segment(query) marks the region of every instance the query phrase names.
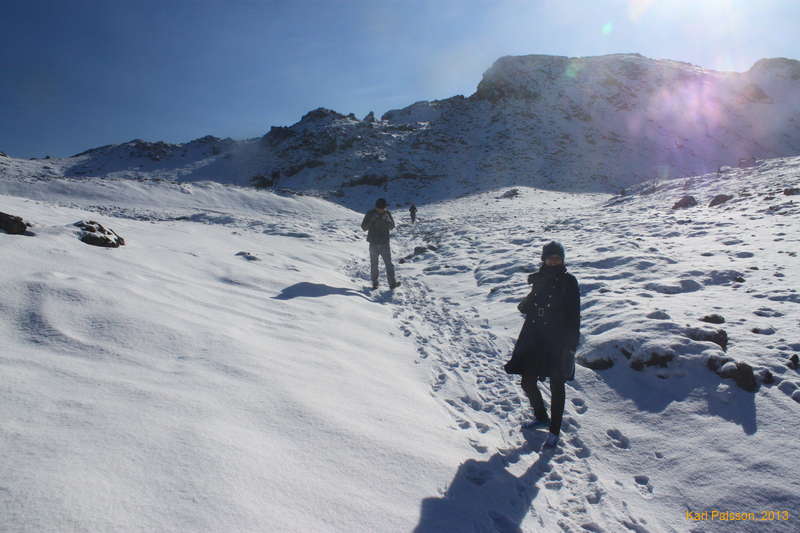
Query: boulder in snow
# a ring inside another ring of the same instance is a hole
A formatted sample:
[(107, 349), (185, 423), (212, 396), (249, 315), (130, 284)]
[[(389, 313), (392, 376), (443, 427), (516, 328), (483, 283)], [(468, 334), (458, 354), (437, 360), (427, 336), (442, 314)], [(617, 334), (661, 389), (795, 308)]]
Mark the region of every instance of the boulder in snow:
[(241, 251), (237, 253), (234, 255), (239, 256), (248, 261), (260, 261), (260, 259), (256, 256), (245, 251)]
[(82, 230), (79, 235), (79, 239), (86, 244), (103, 247), (116, 248), (125, 244), (125, 240), (109, 228), (106, 228), (97, 222), (90, 220), (82, 220), (73, 224)]
[(26, 222), (20, 217), (1, 212), (0, 213), (0, 228), (9, 234), (27, 234), (27, 228), (31, 226), (31, 224)]
[(725, 323), (725, 318), (718, 314), (710, 314), (706, 315), (699, 319), (701, 321), (714, 324), (720, 324)]
[(515, 188), (512, 188), (507, 191), (500, 196), (495, 198), (500, 199), (512, 199), (517, 197), (521, 194), (520, 193), (519, 189)]
[(647, 354), (641, 353), (636, 356), (631, 360), (630, 367), (637, 371), (643, 370), (645, 366), (657, 366), (662, 368), (666, 368), (669, 362), (675, 358), (675, 354), (670, 351), (661, 349), (651, 351)]
[(614, 361), (609, 356), (599, 356), (593, 357), (589, 355), (582, 355), (577, 357), (577, 363), (584, 367), (596, 370), (604, 370), (610, 368), (614, 365)]
[(689, 328), (684, 331), (687, 337), (693, 340), (703, 342), (703, 341), (712, 342), (720, 346), (724, 352), (727, 350), (728, 338), (727, 332), (723, 329), (712, 330), (700, 328)]
[(752, 367), (748, 364), (744, 362), (736, 362), (729, 358), (713, 356), (708, 359), (707, 366), (721, 377), (726, 378), (733, 379), (739, 387), (748, 392), (754, 392), (759, 388)]
[(693, 196), (685, 195), (672, 206), (672, 209), (680, 209), (692, 207), (698, 205), (696, 200)]
[(719, 194), (714, 196), (707, 207), (713, 207), (725, 203), (733, 198), (733, 195)]
[(410, 254), (400, 259), (398, 263), (404, 263), (418, 255), (424, 254), (430, 251), (435, 251), (438, 249), (432, 245), (426, 246), (415, 246), (413, 253)]
[(758, 371), (757, 378), (760, 383), (768, 385), (773, 384), (775, 380), (774, 376), (770, 370), (765, 368), (763, 368)]

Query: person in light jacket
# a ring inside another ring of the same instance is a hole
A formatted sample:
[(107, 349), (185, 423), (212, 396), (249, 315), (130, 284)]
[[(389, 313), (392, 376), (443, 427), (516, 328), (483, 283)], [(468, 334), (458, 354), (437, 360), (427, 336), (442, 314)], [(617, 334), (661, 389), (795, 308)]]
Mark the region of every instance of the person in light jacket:
[(389, 288), (393, 289), (401, 284), (396, 280), (394, 266), (391, 259), (390, 240), (390, 230), (395, 229), (395, 224), (385, 199), (379, 198), (375, 204), (375, 208), (366, 213), (361, 225), (363, 231), (367, 231), (367, 239), (369, 246), (372, 288), (377, 290), (379, 273), (378, 263), (379, 257), (383, 258)]

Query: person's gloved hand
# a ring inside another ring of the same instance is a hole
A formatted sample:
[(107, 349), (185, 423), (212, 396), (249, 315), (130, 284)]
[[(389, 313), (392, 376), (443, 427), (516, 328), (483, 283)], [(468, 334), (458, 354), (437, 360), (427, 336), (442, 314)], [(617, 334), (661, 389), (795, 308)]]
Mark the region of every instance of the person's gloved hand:
[(531, 273), (527, 278), (527, 283), (529, 284), (533, 284), (535, 277), (535, 273)]

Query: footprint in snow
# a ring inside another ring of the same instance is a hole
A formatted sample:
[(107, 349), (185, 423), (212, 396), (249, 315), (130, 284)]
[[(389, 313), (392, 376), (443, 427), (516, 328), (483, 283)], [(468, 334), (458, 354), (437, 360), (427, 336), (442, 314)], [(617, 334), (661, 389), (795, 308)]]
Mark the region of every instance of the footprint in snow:
[(591, 451), (582, 441), (579, 437), (574, 437), (569, 440), (569, 442), (572, 446), (576, 448), (575, 455), (579, 458), (586, 458), (591, 456)]
[(578, 414), (583, 414), (587, 411), (588, 407), (585, 405), (585, 401), (583, 399), (579, 398), (572, 398), (571, 401), (575, 409)]
[(545, 483), (545, 488), (552, 490), (559, 490), (563, 487), (562, 476), (553, 469), (547, 477), (547, 481)]
[(604, 491), (598, 487), (592, 487), (590, 491), (586, 496), (586, 498), (589, 503), (594, 505), (599, 504), (602, 498)]
[(606, 431), (609, 438), (610, 438), (614, 446), (621, 449), (630, 449), (630, 441), (620, 430), (616, 429), (610, 429)]
[(653, 487), (650, 483), (649, 477), (645, 475), (637, 475), (633, 477), (636, 485), (643, 497), (648, 499), (652, 497), (653, 493)]

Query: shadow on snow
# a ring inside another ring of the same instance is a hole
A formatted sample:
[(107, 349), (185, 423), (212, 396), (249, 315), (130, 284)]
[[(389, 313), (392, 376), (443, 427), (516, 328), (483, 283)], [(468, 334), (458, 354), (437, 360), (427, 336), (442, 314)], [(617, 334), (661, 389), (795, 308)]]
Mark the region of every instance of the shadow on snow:
[(356, 290), (350, 288), (336, 287), (318, 283), (300, 282), (283, 289), (280, 294), (273, 297), (273, 299), (286, 300), (302, 297), (310, 298), (334, 295), (354, 296), (358, 296), (367, 300), (371, 300), (367, 296)]
[(505, 469), (510, 464), (518, 462), (522, 457), (537, 450), (544, 440), (545, 432), (525, 432), (526, 442), (507, 456), (498, 452), (485, 461), (468, 460), (461, 464), (445, 494), (438, 498), (427, 498), (422, 501), (419, 522), (413, 533), (431, 533), (445, 531), (494, 531), (502, 533), (516, 533), (521, 531), (521, 523), (530, 510), (531, 504), (540, 491), (535, 484), (551, 470), (549, 463), (553, 452), (541, 453), (536, 461), (518, 478)]
[[(663, 379), (647, 371), (638, 372), (616, 365), (609, 369), (596, 372), (597, 376), (621, 396), (632, 401), (638, 409), (653, 413), (661, 413), (673, 402), (682, 402), (691, 396), (704, 399), (708, 405), (708, 414), (714, 415), (741, 426), (746, 435), (754, 434), (757, 430), (757, 417), (754, 393), (740, 389), (732, 380), (720, 378), (705, 368), (698, 369), (703, 373), (699, 375), (690, 372), (684, 376), (673, 376)], [(727, 390), (718, 390), (720, 383), (729, 385)]]

